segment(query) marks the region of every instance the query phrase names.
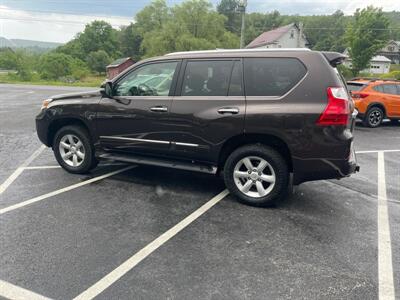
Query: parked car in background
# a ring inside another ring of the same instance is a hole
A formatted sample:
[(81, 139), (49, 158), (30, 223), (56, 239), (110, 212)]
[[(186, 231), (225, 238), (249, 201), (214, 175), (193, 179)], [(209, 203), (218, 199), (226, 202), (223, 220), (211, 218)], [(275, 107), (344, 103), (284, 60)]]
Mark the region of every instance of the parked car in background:
[(378, 127), (382, 122), (386, 118), (396, 122), (400, 119), (400, 81), (396, 80), (389, 80), (365, 78), (355, 78), (347, 82), (347, 87), (351, 94), (358, 112), (358, 116), (362, 121), (365, 126), (372, 127)]
[(308, 49), (249, 49), (243, 50), (222, 50), (173, 53), (137, 63), (115, 78), (106, 82), (101, 90), (90, 92), (55, 96), (44, 101), (42, 110), (36, 119), (37, 133), (42, 142), (53, 149), (56, 159), (63, 168), (72, 173), (85, 173), (95, 167), (99, 159), (108, 159), (223, 175), (227, 189), (241, 201), (251, 205), (262, 206), (269, 205), (283, 198), (288, 188), (291, 176), (295, 185), (308, 181), (346, 177), (358, 170), (353, 143), (353, 132), (355, 121), (354, 105), (346, 89), (346, 84), (336, 67), (345, 57), (341, 53), (312, 51)]

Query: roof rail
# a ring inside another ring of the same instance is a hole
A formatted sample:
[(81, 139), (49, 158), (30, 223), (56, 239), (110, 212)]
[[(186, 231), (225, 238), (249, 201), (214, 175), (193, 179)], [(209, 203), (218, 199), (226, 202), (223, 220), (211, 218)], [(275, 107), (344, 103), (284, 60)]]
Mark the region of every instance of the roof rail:
[(348, 81), (361, 80), (367, 80), (371, 82), (380, 81), (389, 81), (400, 82), (400, 80), (393, 78), (385, 78), (369, 77), (356, 77), (351, 79)]
[(175, 55), (190, 54), (197, 54), (218, 53), (222, 53), (243, 52), (264, 52), (285, 51), (312, 51), (311, 49), (307, 48), (254, 48), (250, 49), (222, 49), (208, 50), (190, 51), (186, 51), (174, 52), (166, 54), (165, 56)]

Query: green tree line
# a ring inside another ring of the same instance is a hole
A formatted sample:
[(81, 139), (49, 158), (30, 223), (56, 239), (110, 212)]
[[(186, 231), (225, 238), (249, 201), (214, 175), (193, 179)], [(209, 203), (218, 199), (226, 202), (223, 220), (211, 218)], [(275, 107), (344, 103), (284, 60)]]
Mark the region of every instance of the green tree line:
[[(222, 48), (239, 48), (241, 18), (237, 10), (237, 0), (221, 0), (215, 9), (208, 0), (189, 0), (173, 6), (168, 6), (165, 0), (155, 0), (135, 15), (134, 20), (130, 25), (116, 29), (104, 21), (94, 21), (89, 24), (69, 42), (47, 53), (39, 54), (30, 53), (22, 50), (0, 49), (0, 68), (16, 70), (18, 76), (23, 80), (29, 81), (34, 73), (43, 79), (54, 80), (79, 80), (91, 74), (104, 74), (106, 65), (116, 58), (131, 57), (135, 60), (177, 51), (200, 50)], [(341, 52), (349, 46), (353, 61), (353, 75), (366, 67), (370, 59), (389, 39), (400, 40), (400, 12), (383, 13), (381, 9), (369, 7), (362, 10), (357, 10), (353, 16), (345, 16), (340, 10), (328, 15), (314, 16), (282, 15), (277, 11), (266, 13), (251, 13), (246, 15), (245, 40), (247, 44), (264, 31), (295, 22), (303, 24), (305, 33), (312, 49)]]

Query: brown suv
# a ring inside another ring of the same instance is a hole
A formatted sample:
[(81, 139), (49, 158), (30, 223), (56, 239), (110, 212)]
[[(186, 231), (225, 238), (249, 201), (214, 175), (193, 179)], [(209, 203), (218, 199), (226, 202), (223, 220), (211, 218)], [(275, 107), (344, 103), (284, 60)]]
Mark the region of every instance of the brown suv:
[(268, 205), (281, 198), (287, 189), (291, 172), (294, 184), (314, 180), (346, 177), (358, 170), (353, 147), (354, 105), (347, 92), (345, 83), (335, 67), (344, 59), (342, 54), (330, 52), (317, 52), (306, 49), (221, 50), (173, 53), (139, 62), (111, 81), (106, 82), (99, 91), (56, 96), (44, 101), (42, 110), (36, 120), (38, 136), (43, 143), (53, 148), (57, 160), (62, 167), (71, 173), (84, 173), (95, 167), (99, 159), (111, 159), (120, 161), (168, 167), (223, 175), (227, 188), (243, 202), (253, 205)]

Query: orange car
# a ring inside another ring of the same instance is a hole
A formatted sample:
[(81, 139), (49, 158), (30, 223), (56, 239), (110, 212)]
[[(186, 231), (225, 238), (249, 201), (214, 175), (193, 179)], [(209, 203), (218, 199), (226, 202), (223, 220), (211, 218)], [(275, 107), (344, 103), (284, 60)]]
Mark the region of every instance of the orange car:
[(386, 117), (396, 122), (400, 119), (400, 80), (394, 80), (373, 79), (363, 78), (355, 78), (347, 82), (348, 90), (350, 91), (356, 107), (359, 113), (358, 116), (362, 120), (364, 125), (370, 127), (378, 127)]

